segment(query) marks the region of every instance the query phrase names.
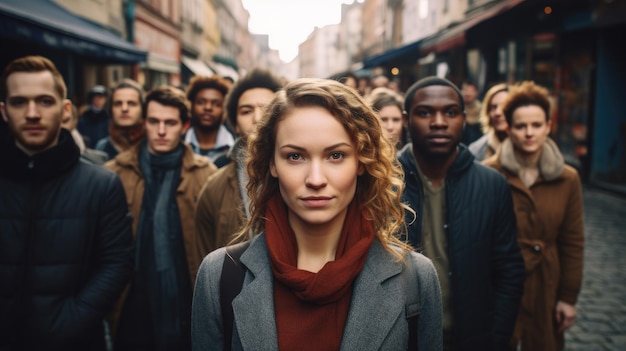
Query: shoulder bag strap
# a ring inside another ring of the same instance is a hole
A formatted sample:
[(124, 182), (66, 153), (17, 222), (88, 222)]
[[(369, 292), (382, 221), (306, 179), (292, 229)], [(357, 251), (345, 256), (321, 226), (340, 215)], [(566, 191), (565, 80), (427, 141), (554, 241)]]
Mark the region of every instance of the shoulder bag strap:
[(413, 258), (409, 255), (407, 259), (405, 273), (404, 271), (405, 285), (407, 289), (406, 320), (407, 319), (409, 331), (409, 335), (408, 350), (414, 351), (418, 350), (418, 319), (420, 312), (420, 305), (419, 282), (417, 278), (417, 272)]
[(240, 262), (240, 258), (243, 253), (249, 246), (249, 240), (226, 248), (220, 281), (220, 300), (222, 319), (222, 324), (224, 332), (224, 346), (223, 350), (227, 351), (231, 351), (233, 329), (234, 315), (232, 307), (232, 301), (239, 293), (242, 287), (245, 275), (246, 269)]

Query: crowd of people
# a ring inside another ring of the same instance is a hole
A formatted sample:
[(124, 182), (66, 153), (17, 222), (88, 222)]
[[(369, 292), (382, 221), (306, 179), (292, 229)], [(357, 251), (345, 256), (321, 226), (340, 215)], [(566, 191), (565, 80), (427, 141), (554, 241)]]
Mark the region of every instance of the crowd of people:
[(165, 85), (147, 90), (133, 79), (124, 79), (109, 89), (99, 84), (88, 92), (88, 106), (80, 116), (68, 97), (64, 79), (52, 61), (39, 55), (15, 59), (4, 68), (0, 84), (0, 195), (0, 350), (563, 350), (564, 332), (576, 322), (576, 300), (581, 287), (584, 243), (581, 182), (576, 170), (565, 163), (557, 145), (550, 139), (551, 107), (548, 90), (530, 81), (490, 86), (481, 102), (478, 86), (469, 80), (459, 84), (434, 76), (421, 78), (401, 93), (397, 81), (382, 75), (362, 77), (347, 73), (336, 79), (300, 78), (287, 83), (268, 70), (256, 68), (234, 82), (218, 75), (193, 77), (185, 89)]

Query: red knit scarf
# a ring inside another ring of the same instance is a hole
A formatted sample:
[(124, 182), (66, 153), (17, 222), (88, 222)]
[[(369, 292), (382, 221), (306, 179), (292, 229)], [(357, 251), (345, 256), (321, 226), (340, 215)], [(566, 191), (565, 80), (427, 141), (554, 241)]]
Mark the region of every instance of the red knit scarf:
[(288, 224), (287, 215), (288, 211), (279, 193), (269, 201), (266, 213), (266, 238), (274, 279), (274, 300), (279, 350), (339, 350), (352, 296), (352, 288), (354, 280), (364, 266), (369, 249), (375, 237), (371, 223), (363, 219), (354, 200), (349, 206), (337, 249), (335, 260), (328, 263), (317, 273), (297, 269), (297, 246), (295, 234)]
[(120, 148), (120, 152), (127, 150), (134, 145), (145, 136), (145, 128), (143, 120), (136, 124), (128, 127), (122, 127), (118, 126), (111, 121), (109, 128), (109, 136), (116, 148)]

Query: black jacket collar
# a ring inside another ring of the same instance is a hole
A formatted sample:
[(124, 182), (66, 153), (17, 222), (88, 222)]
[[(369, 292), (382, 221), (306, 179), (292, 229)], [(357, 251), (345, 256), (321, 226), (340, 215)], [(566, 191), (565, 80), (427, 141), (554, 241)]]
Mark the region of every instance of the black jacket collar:
[(12, 135), (8, 135), (3, 141), (3, 152), (0, 153), (0, 175), (15, 180), (37, 180), (41, 181), (53, 178), (70, 170), (79, 160), (80, 156), (80, 151), (68, 130), (62, 129), (56, 146), (31, 156), (28, 155), (18, 148)]

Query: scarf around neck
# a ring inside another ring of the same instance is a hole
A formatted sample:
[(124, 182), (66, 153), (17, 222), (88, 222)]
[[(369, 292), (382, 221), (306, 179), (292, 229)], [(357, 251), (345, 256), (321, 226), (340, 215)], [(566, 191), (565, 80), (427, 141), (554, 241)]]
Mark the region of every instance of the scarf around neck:
[(127, 150), (138, 142), (144, 137), (145, 133), (145, 128), (143, 120), (136, 124), (132, 126), (126, 127), (121, 127), (117, 125), (111, 120), (109, 127), (109, 136), (112, 143), (119, 153)]
[(296, 349), (303, 350), (307, 348), (322, 349), (339, 349), (351, 301), (353, 283), (365, 264), (369, 249), (375, 237), (371, 223), (365, 220), (354, 200), (349, 206), (340, 237), (334, 261), (327, 262), (318, 273), (297, 269), (297, 259), (298, 251), (295, 234), (288, 224), (288, 209), (278, 193), (270, 200), (266, 213), (265, 238), (268, 248), (272, 271), (275, 279), (275, 294), (274, 298), (277, 330), (280, 349)]
[[(143, 235), (151, 235), (143, 231), (152, 228), (154, 254), (156, 271), (167, 277), (168, 283), (164, 285), (171, 294), (175, 294), (175, 291), (170, 291), (178, 284), (174, 283), (174, 268), (172, 246), (168, 238), (180, 232), (179, 214), (177, 210), (173, 211), (171, 206), (176, 204), (175, 199), (175, 192), (177, 188), (184, 149), (181, 145), (173, 151), (164, 155), (153, 155), (149, 153), (145, 141), (140, 150), (140, 167), (145, 179), (145, 187), (138, 231)], [(151, 218), (152, 223), (145, 223), (146, 218)], [(148, 213), (152, 213), (152, 216), (144, 216)], [(147, 250), (151, 248), (141, 248)]]

